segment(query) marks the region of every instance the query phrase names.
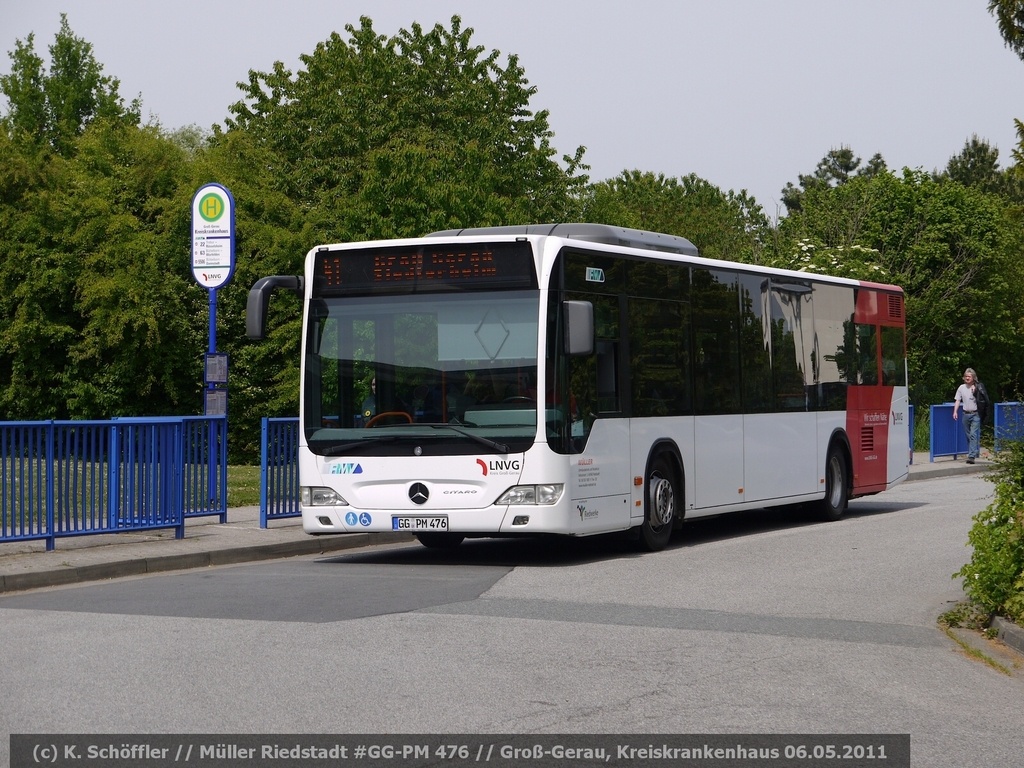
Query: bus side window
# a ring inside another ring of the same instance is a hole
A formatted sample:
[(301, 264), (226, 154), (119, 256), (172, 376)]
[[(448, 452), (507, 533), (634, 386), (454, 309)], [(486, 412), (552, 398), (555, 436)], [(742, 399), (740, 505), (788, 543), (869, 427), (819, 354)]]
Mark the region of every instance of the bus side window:
[(905, 355), (904, 332), (902, 327), (883, 327), (881, 329), (881, 337), (883, 368), (883, 384), (889, 386), (906, 386), (905, 367), (903, 363)]
[(856, 324), (857, 340), (857, 349), (859, 357), (859, 383), (865, 385), (875, 385), (879, 384), (878, 375), (878, 365), (877, 361), (878, 353), (876, 326), (864, 324)]
[(695, 411), (698, 415), (740, 413), (740, 370), (739, 347), (740, 297), (737, 275), (726, 271), (695, 268), (692, 272), (692, 322), (694, 338), (694, 381)]

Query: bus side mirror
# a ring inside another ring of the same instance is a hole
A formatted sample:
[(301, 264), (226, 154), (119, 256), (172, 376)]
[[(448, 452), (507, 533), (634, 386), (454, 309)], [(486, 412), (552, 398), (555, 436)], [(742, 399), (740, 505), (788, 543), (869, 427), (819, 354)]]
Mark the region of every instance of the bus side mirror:
[(594, 315), (592, 302), (583, 301), (563, 301), (564, 330), (564, 342), (566, 354), (570, 356), (585, 356), (592, 355), (594, 351)]
[(299, 276), (270, 276), (259, 279), (249, 291), (246, 309), (246, 334), (248, 338), (255, 340), (261, 340), (265, 338), (267, 313), (271, 294), (275, 289), (280, 288), (291, 291), (301, 299), (304, 292), (304, 279)]

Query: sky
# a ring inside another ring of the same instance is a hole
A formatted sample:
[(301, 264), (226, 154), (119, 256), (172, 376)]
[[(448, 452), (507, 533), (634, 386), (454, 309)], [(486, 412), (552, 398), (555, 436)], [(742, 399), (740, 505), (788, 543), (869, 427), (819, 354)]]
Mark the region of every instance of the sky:
[[(478, 46), (516, 56), (536, 91), (530, 108), (547, 110), (558, 157), (585, 145), (591, 180), (600, 182), (632, 169), (678, 177), (693, 173), (723, 190), (748, 191), (772, 218), (782, 213), (781, 189), (815, 167), (832, 148), (849, 147), (865, 162), (879, 152), (891, 168), (942, 169), (974, 134), (999, 150), (1001, 168), (1009, 165), (1016, 140), (1014, 118), (1024, 119), (1024, 62), (1006, 48), (984, 0), (634, 0), (627, 3), (602, 0), (288, 0), (0, 0), (0, 44), (7, 53), (34, 32), (34, 50), (46, 60), (64, 11), (74, 34), (89, 42), (106, 75), (117, 78), (125, 101), (141, 96), (144, 119), (156, 119), (165, 128), (222, 125), (250, 70), (269, 71), (277, 60), (294, 72), (301, 67), (299, 57), (336, 32), (349, 39), (344, 27), (370, 16), (376, 32), (390, 36), (418, 21), (426, 29), (459, 15)], [(0, 74), (10, 72), (10, 57), (2, 56)]]

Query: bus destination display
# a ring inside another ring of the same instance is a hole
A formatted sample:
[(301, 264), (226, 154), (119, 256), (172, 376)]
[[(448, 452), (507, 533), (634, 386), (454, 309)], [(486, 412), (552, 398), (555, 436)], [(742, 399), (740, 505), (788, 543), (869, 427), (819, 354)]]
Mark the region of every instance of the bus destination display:
[(351, 250), (324, 251), (316, 255), (315, 275), (318, 291), (327, 293), (432, 291), (461, 290), (468, 288), (527, 288), (536, 286), (531, 248), (528, 243), (445, 244)]

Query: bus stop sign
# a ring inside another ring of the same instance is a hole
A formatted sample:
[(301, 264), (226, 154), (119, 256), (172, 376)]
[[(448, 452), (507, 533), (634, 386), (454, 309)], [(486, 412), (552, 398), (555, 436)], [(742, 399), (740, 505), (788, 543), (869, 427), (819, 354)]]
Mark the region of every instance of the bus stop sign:
[(201, 187), (192, 200), (192, 274), (200, 285), (209, 289), (216, 289), (226, 284), (232, 277), (235, 264), (235, 207), (232, 195), (225, 187), (214, 183)]

